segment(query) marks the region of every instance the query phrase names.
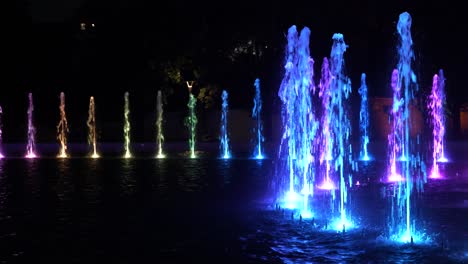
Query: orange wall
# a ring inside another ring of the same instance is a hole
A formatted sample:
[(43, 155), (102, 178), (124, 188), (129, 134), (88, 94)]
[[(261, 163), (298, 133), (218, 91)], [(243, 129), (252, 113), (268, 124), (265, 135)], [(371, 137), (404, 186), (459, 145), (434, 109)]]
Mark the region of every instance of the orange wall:
[(460, 126), (462, 134), (468, 134), (468, 111), (460, 111)]
[[(371, 110), (370, 115), (371, 120), (370, 127), (371, 125), (371, 130), (375, 138), (381, 140), (387, 140), (388, 136), (391, 131), (392, 123), (389, 119), (389, 117), (393, 102), (392, 98), (375, 97), (370, 99)], [(424, 122), (422, 113), (412, 105), (410, 105), (410, 109), (411, 115), (410, 119), (411, 125), (410, 133), (412, 137), (414, 137), (419, 134), (421, 134), (424, 128)]]

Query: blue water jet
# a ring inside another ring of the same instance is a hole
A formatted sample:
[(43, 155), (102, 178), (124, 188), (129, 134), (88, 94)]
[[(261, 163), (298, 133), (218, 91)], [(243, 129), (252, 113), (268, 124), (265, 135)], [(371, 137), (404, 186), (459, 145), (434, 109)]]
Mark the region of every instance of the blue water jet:
[(222, 109), (221, 116), (220, 137), (220, 142), (221, 158), (225, 159), (229, 159), (231, 156), (229, 146), (229, 139), (227, 129), (227, 125), (228, 103), (228, 94), (225, 89), (224, 91), (223, 89), (222, 96)]
[(254, 153), (253, 155), (255, 159), (263, 159), (264, 157), (262, 147), (262, 142), (264, 141), (263, 130), (263, 126), (261, 116), (262, 106), (262, 102), (260, 90), (260, 80), (257, 78), (254, 83), (255, 89), (254, 105), (252, 111), (252, 116), (255, 120), (255, 137), (256, 143), (254, 149)]
[(362, 147), (361, 145), (360, 159), (364, 161), (369, 161), (370, 159), (368, 152), (367, 146), (369, 142), (369, 123), (368, 100), (368, 94), (366, 82), (366, 74), (362, 72), (361, 79), (361, 85), (358, 91), (361, 97), (360, 118), (359, 117), (360, 123), (361, 141)]
[[(329, 190), (335, 189), (335, 184), (332, 182), (330, 177), (333, 146), (333, 142), (334, 142), (331, 129), (331, 120), (332, 116), (331, 105), (331, 93), (330, 86), (332, 78), (328, 59), (325, 57), (323, 60), (321, 71), (321, 77), (319, 85), (319, 96), (322, 101), (322, 109), (321, 128), (322, 134), (321, 134), (318, 142), (320, 154), (320, 165), (325, 167), (321, 171), (323, 176), (323, 180), (318, 189)], [(334, 196), (336, 192), (330, 192)]]
[[(345, 44), (343, 35), (339, 33), (335, 33), (332, 38), (333, 42), (330, 58), (330, 72), (332, 77), (330, 84), (330, 95), (331, 99), (330, 114), (331, 135), (334, 137), (332, 158), (333, 162), (333, 172), (339, 174), (339, 187), (340, 193), (339, 208), (340, 216), (335, 225), (340, 231), (344, 226), (347, 230), (353, 227), (353, 223), (349, 218), (348, 201), (349, 203), (348, 189), (352, 184), (352, 177), (351, 170), (355, 169), (356, 165), (352, 157), (352, 147), (349, 141), (351, 132), (351, 128), (347, 106), (349, 104), (347, 101), (351, 93), (351, 82), (344, 72), (344, 53), (348, 45)], [(331, 196), (335, 199), (335, 194)], [(331, 192), (336, 191), (333, 188)]]
[(283, 203), (285, 207), (298, 210), (303, 218), (308, 218), (312, 217), (312, 212), (309, 207), (309, 198), (313, 196), (313, 188), (315, 180), (315, 173), (313, 165), (314, 161), (314, 156), (313, 141), (317, 131), (318, 123), (314, 115), (314, 111), (311, 99), (311, 92), (315, 92), (315, 88), (313, 82), (313, 60), (310, 56), (309, 45), (310, 30), (306, 26), (302, 29), (299, 37), (295, 26), (291, 26), (288, 31), (288, 41), (286, 53), (285, 74), (280, 87), (278, 94), (282, 102), (282, 113), (283, 133), (280, 144), (279, 151), (279, 157), (282, 168), (279, 172), (281, 190), (279, 190), (278, 198)]
[[(416, 76), (412, 70), (411, 64), (414, 59), (414, 54), (412, 48), (411, 26), (412, 20), (408, 12), (400, 13), (397, 29), (400, 41), (398, 48), (399, 61), (396, 70), (393, 71), (392, 78), (392, 87), (394, 91), (394, 103), (392, 111), (393, 121), (393, 130), (389, 137), (389, 143), (394, 143), (390, 148), (390, 175), (389, 180), (393, 174), (402, 176), (393, 178), (396, 182), (391, 185), (391, 208), (389, 226), (390, 238), (396, 241), (409, 243), (412, 240), (416, 242), (422, 239), (423, 235), (415, 230), (416, 218), (411, 215), (411, 209), (414, 205), (413, 191), (419, 192), (423, 192), (423, 185), (427, 180), (426, 169), (420, 153), (419, 135), (415, 137), (410, 134), (411, 122), (411, 105), (416, 105), (415, 94), (418, 90)], [(400, 154), (400, 163), (396, 163), (396, 156)]]

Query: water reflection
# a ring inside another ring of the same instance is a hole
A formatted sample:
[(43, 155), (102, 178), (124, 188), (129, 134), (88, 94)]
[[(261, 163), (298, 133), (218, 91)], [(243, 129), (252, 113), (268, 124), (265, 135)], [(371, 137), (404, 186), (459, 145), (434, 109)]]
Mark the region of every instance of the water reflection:
[(168, 169), (169, 165), (169, 160), (167, 159), (155, 159), (154, 162), (154, 172), (155, 170), (154, 177), (155, 177), (157, 182), (156, 186), (156, 190), (161, 194), (165, 194), (168, 192), (169, 188), (169, 180), (168, 178), (170, 174)]
[(207, 177), (206, 166), (202, 166), (203, 160), (201, 159), (188, 159), (181, 162), (182, 167), (180, 175), (177, 175), (177, 184), (179, 189), (185, 191), (190, 192), (194, 192), (202, 190), (208, 183), (201, 181), (201, 179)]
[[(379, 195), (379, 178), (385, 167), (384, 163), (363, 164), (352, 178), (361, 180), (362, 186), (353, 189), (352, 198), (357, 207), (352, 210), (364, 220), (364, 228), (342, 234), (317, 230), (326, 223), (324, 218), (315, 218), (316, 226), (307, 221), (291, 220), (289, 215), (265, 209), (264, 197), (273, 172), (272, 160), (164, 159), (16, 159), (0, 160), (0, 246), (9, 246), (8, 252), (22, 251), (33, 242), (40, 255), (52, 248), (66, 255), (72, 247), (77, 249), (73, 256), (79, 262), (85, 262), (98, 254), (134, 258), (143, 245), (167, 252), (175, 252), (188, 255), (206, 250), (210, 254), (222, 254), (229, 244), (243, 243), (241, 252), (230, 251), (234, 254), (248, 254), (253, 262), (261, 260), (272, 263), (298, 263), (387, 262), (396, 263), (405, 261), (422, 263), (432, 256), (445, 256), (447, 251), (435, 252), (423, 247), (409, 248), (385, 244), (376, 239), (387, 223), (385, 218), (386, 202)], [(450, 252), (457, 244), (460, 249), (467, 240), (463, 233), (466, 219), (462, 218), (467, 206), (460, 208), (466, 198), (468, 165), (446, 164), (448, 180), (431, 182), (423, 195), (427, 199), (421, 202), (421, 219), (427, 220), (429, 233), (442, 232), (450, 243)], [(114, 250), (125, 243), (132, 249), (123, 253)], [(14, 241), (3, 234), (18, 233), (20, 238)], [(434, 262), (447, 263), (446, 259), (434, 258)], [(33, 189), (40, 189), (38, 200)], [(365, 178), (371, 183), (365, 185)], [(212, 246), (220, 244), (219, 248)]]
[[(221, 188), (222, 186), (230, 184), (232, 179), (233, 175), (236, 171), (231, 168), (233, 168), (233, 164), (236, 160), (228, 159), (223, 159), (218, 161), (217, 164), (217, 171), (219, 171), (221, 175), (216, 175), (216, 178), (221, 178), (222, 180)], [(218, 182), (220, 181), (215, 181)]]
[(8, 194), (7, 192), (8, 188), (7, 184), (6, 175), (4, 175), (4, 171), (3, 170), (5, 162), (6, 162), (5, 159), (0, 159), (0, 218), (2, 215), (2, 213), (5, 207), (5, 204), (7, 200)]
[(26, 159), (24, 160), (26, 163), (26, 174), (27, 178), (34, 178), (32, 177), (36, 174), (39, 162), (39, 159)]
[[(120, 176), (121, 177), (120, 182), (120, 186), (122, 193), (122, 195), (130, 195), (135, 192), (136, 186), (135, 172), (135, 168), (137, 160), (137, 159), (132, 158), (134, 159), (122, 159), (120, 160), (122, 168), (122, 172)], [(115, 177), (119, 177), (119, 175), (115, 175)]]
[[(45, 173), (48, 175), (41, 175), (44, 177), (43, 182), (48, 183), (54, 180), (52, 177), (56, 174), (56, 190), (61, 200), (65, 199), (69, 199), (69, 195), (73, 190), (73, 184), (71, 176), (72, 169), (71, 168), (71, 160), (67, 158), (68, 159), (58, 159), (55, 161), (56, 163), (56, 170), (54, 174), (53, 171), (55, 168), (51, 163), (46, 169), (51, 173)], [(47, 188), (47, 186), (44, 187)]]

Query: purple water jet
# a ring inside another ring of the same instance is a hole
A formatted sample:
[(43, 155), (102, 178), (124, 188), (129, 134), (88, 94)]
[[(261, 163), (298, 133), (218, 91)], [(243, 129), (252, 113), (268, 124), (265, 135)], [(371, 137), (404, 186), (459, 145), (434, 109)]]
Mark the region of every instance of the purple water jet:
[(429, 98), (428, 109), (430, 112), (433, 128), (433, 155), (432, 153), (433, 163), (432, 170), (429, 178), (439, 178), (441, 177), (439, 169), (438, 162), (446, 162), (447, 160), (444, 154), (445, 121), (444, 109), (445, 97), (444, 89), (445, 83), (444, 75), (442, 70), (440, 70), (439, 75), (435, 74), (433, 78), (433, 83), (430, 97)]
[(32, 92), (28, 94), (29, 101), (29, 105), (27, 113), (28, 117), (28, 134), (27, 132), (28, 140), (26, 152), (26, 158), (35, 158), (37, 157), (36, 153), (35, 144), (35, 138), (36, 130), (33, 124), (33, 114), (34, 108), (33, 103), (33, 99)]

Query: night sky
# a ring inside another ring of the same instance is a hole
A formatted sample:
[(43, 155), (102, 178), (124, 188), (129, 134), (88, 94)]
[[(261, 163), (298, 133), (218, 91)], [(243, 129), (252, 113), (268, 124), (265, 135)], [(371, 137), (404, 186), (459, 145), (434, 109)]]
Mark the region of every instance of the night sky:
[[(389, 1), (300, 1), (224, 1), (210, 2), (174, 0), (161, 3), (157, 1), (123, 0), (116, 1), (60, 0), (27, 1), (19, 0), (12, 11), (13, 17), (3, 37), (5, 54), (0, 102), (4, 112), (4, 136), (6, 142), (24, 142), (26, 133), (27, 92), (33, 91), (35, 101), (35, 115), (39, 141), (54, 141), (58, 112), (59, 92), (64, 91), (67, 97), (67, 116), (74, 131), (71, 140), (84, 141), (89, 96), (95, 95), (99, 122), (122, 122), (123, 92), (130, 91), (136, 141), (148, 140), (142, 131), (145, 118), (150, 120), (154, 115), (157, 89), (165, 85), (162, 70), (167, 62), (182, 56), (189, 59), (203, 72), (197, 86), (215, 85), (230, 92), (230, 107), (250, 109), (254, 92), (253, 82), (256, 77), (261, 77), (266, 116), (279, 110), (280, 102), (276, 95), (283, 75), (283, 58), (287, 29), (295, 23), (300, 31), (304, 25), (311, 29), (310, 50), (315, 63), (315, 76), (318, 81), (322, 58), (330, 54), (332, 33), (342, 32), (349, 47), (346, 53), (346, 70), (352, 81), (355, 95), (360, 84), (360, 73), (366, 72), (370, 96), (391, 96), (389, 85), (391, 72), (397, 61), (396, 50), (397, 39), (396, 25), (400, 12), (408, 11), (413, 19), (412, 31), (416, 58), (414, 68), (423, 95), (429, 91), (433, 74), (443, 68), (447, 79), (447, 97), (449, 109), (455, 113), (462, 103), (468, 102), (467, 51), (463, 42), (467, 16), (462, 1)], [(167, 96), (167, 111), (184, 111), (188, 92), (184, 86), (174, 86), (171, 94)], [(262, 49), (262, 55), (243, 54), (232, 59), (234, 49), (250, 41)], [(104, 136), (104, 140), (118, 140), (118, 136)], [(86, 30), (80, 30), (80, 23), (86, 23)]]

